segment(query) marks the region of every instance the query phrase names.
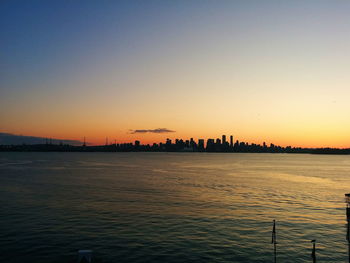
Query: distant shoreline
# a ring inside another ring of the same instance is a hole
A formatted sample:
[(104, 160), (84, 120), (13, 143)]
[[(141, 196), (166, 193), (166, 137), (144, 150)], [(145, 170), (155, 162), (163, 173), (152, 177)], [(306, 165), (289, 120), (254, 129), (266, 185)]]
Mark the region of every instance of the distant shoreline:
[(337, 148), (313, 148), (279, 147), (261, 147), (254, 145), (247, 145), (239, 147), (222, 149), (218, 148), (201, 149), (189, 148), (183, 148), (181, 149), (165, 145), (163, 146), (153, 147), (148, 145), (116, 144), (96, 146), (76, 146), (64, 144), (42, 144), (28, 145), (22, 144), (24, 145), (0, 145), (0, 152), (171, 152), (190, 153), (194, 152), (215, 153), (278, 153), (301, 154), (319, 154), (342, 155), (346, 155), (350, 154), (350, 148), (341, 149)]

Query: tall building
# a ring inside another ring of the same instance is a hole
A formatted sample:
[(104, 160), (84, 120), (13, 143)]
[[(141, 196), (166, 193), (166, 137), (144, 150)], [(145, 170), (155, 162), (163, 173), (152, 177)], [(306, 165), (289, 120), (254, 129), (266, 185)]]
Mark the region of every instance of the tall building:
[(231, 134), (230, 139), (230, 147), (233, 147), (233, 136)]
[(193, 138), (190, 138), (190, 146), (193, 147), (194, 146), (194, 142)]
[(204, 146), (204, 139), (199, 139), (198, 142), (198, 149), (200, 150), (204, 150), (205, 149)]
[(226, 135), (222, 135), (222, 144), (225, 145), (226, 143)]
[(213, 139), (207, 139), (206, 150), (208, 151), (212, 151), (214, 148), (215, 144), (215, 140)]

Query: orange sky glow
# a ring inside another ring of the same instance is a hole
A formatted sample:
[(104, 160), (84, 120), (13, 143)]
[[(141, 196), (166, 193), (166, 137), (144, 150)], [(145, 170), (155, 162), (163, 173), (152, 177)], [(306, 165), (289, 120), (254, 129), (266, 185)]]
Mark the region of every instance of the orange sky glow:
[[(110, 142), (124, 143), (139, 140), (145, 144), (164, 142), (166, 138), (198, 139), (221, 138), (222, 134), (233, 135), (235, 140), (261, 144), (265, 142), (283, 146), (350, 148), (350, 102), (350, 73), (350, 41), (348, 11), (349, 3), (341, 1), (295, 2), (276, 3), (272, 1), (261, 1), (204, 2), (174, 3), (170, 2), (157, 5), (109, 3), (108, 6), (90, 9), (83, 5), (73, 13), (63, 4), (61, 9), (48, 8), (32, 15), (23, 9), (18, 8), (19, 16), (15, 21), (9, 14), (3, 19), (12, 25), (11, 30), (4, 23), (1, 27), (5, 40), (2, 44), (4, 68), (0, 82), (0, 132), (52, 138), (82, 140), (85, 136), (90, 144), (104, 144), (107, 136)], [(166, 128), (176, 132), (157, 134), (152, 133), (132, 134), (129, 130)]]

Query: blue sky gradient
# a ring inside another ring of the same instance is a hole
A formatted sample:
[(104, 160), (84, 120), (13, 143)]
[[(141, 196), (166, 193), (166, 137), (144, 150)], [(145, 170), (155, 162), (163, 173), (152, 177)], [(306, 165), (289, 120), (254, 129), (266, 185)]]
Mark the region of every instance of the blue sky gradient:
[[(0, 108), (1, 132), (18, 133), (31, 135), (79, 139), (86, 134), (95, 142), (103, 141), (106, 135), (125, 141), (136, 139), (126, 131), (162, 127), (177, 131), (179, 137), (211, 137), (226, 133), (232, 133), (243, 139), (259, 142), (263, 140), (284, 144), (348, 146), (350, 126), (347, 122), (347, 116), (350, 111), (346, 98), (350, 96), (349, 84), (350, 2), (344, 1), (15, 1), (0, 2), (0, 26), (1, 32), (0, 51)], [(145, 135), (142, 139), (148, 142), (165, 138)]]

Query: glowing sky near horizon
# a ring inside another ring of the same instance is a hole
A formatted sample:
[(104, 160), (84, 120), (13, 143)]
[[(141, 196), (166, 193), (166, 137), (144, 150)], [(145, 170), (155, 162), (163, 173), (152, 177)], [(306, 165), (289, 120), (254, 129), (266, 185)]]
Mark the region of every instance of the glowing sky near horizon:
[[(0, 1), (0, 132), (38, 136), (81, 140), (85, 135), (91, 143), (104, 143), (105, 136), (122, 143), (139, 139), (143, 143), (159, 142), (167, 138), (216, 138), (223, 134), (234, 135), (235, 139), (258, 143), (265, 142), (274, 144), (313, 147), (350, 147), (350, 73), (350, 2), (346, 1), (166, 1), (25, 1)], [(177, 132), (171, 133), (133, 133), (129, 130), (166, 128)]]

